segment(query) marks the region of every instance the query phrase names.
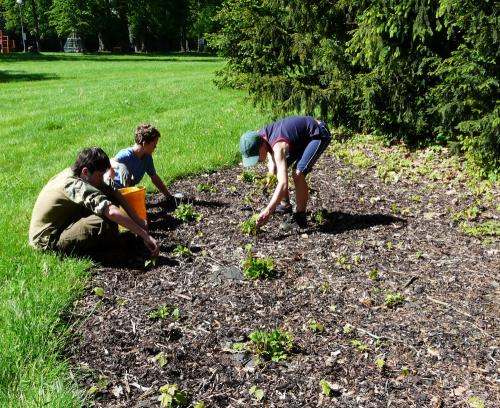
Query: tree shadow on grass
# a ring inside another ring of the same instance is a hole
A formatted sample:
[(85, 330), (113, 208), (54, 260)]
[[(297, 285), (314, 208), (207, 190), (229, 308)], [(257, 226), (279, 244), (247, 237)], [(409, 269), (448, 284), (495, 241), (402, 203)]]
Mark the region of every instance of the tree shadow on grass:
[(59, 76), (49, 73), (30, 73), (23, 71), (12, 71), (6, 70), (4, 71), (0, 71), (0, 83), (15, 82), (31, 81), (35, 81), (50, 80), (59, 79)]
[(72, 62), (91, 61), (106, 62), (104, 61), (115, 62), (152, 62), (156, 61), (167, 62), (220, 62), (216, 57), (208, 54), (184, 53), (156, 53), (144, 54), (122, 53), (96, 53), (74, 54), (56, 53), (46, 54), (16, 53), (8, 54), (4, 57), (2, 62), (35, 61), (67, 61)]

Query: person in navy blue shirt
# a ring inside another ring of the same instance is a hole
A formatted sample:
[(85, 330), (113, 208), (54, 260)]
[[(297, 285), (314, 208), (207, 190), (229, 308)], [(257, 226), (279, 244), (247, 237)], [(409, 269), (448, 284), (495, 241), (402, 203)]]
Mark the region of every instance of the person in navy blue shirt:
[(133, 186), (137, 184), (142, 180), (143, 176), (147, 173), (158, 190), (164, 194), (168, 201), (171, 199), (171, 195), (162, 180), (157, 174), (155, 168), (152, 155), (155, 150), (160, 137), (160, 132), (150, 124), (140, 124), (135, 131), (135, 144), (131, 147), (120, 150), (111, 162), (115, 172), (114, 182), (116, 187), (122, 187)]
[(307, 224), (305, 213), (308, 199), (308, 186), (305, 177), (312, 169), (315, 163), (331, 141), (331, 135), (324, 123), (310, 116), (290, 116), (268, 125), (257, 131), (248, 131), (241, 136), (240, 143), (240, 151), (243, 157), (243, 163), (245, 167), (252, 166), (268, 158), (269, 171), (277, 176), (278, 182), (275, 190), (266, 208), (261, 211), (257, 221), (258, 225), (264, 225), (275, 211), (283, 213), (292, 212), (292, 207), (289, 200), (288, 179), (288, 167), (292, 166), (296, 197), (296, 211), (293, 215), (293, 223), (303, 229)]

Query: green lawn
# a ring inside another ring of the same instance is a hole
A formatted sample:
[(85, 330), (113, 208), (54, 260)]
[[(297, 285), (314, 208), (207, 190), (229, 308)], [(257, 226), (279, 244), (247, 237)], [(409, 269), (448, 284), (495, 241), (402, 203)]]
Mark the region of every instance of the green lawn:
[(27, 238), (31, 210), (38, 193), (50, 177), (71, 164), (82, 147), (99, 145), (112, 157), (120, 148), (133, 144), (133, 130), (140, 122), (150, 122), (158, 127), (162, 135), (154, 157), (158, 173), (168, 181), (184, 175), (234, 163), (238, 160), (238, 137), (244, 131), (262, 125), (268, 120), (247, 102), (243, 93), (230, 90), (218, 90), (212, 83), (214, 71), (224, 63), (218, 58), (174, 55), (158, 56), (128, 56), (47, 54), (36, 56), (15, 54), (0, 57), (0, 135), (3, 147), (0, 151), (0, 186), (3, 199), (0, 209), (0, 254), (0, 407), (72, 407), (81, 405), (82, 397), (61, 352), (72, 341), (63, 317), (84, 286), (90, 263), (84, 260), (39, 253), (29, 248)]

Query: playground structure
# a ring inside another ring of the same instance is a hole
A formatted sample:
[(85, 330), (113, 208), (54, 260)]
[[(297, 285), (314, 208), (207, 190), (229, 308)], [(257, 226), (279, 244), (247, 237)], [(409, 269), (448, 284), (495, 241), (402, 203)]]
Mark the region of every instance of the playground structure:
[(79, 53), (83, 52), (83, 47), (81, 38), (76, 35), (76, 33), (71, 33), (69, 37), (68, 37), (64, 46), (64, 52), (69, 53)]
[(10, 39), (6, 34), (5, 36), (1, 30), (0, 32), (0, 52), (1, 54), (5, 54), (16, 51), (15, 50), (15, 41)]

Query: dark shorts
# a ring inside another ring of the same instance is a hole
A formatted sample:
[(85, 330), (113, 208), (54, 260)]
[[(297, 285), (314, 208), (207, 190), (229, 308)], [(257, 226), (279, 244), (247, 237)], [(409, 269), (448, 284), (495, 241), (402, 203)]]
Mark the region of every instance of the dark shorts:
[(329, 131), (323, 122), (320, 122), (320, 134), (318, 137), (312, 138), (306, 146), (294, 155), (289, 155), (287, 158), (287, 165), (305, 174), (309, 173), (318, 159), (330, 143), (331, 141), (331, 136)]

